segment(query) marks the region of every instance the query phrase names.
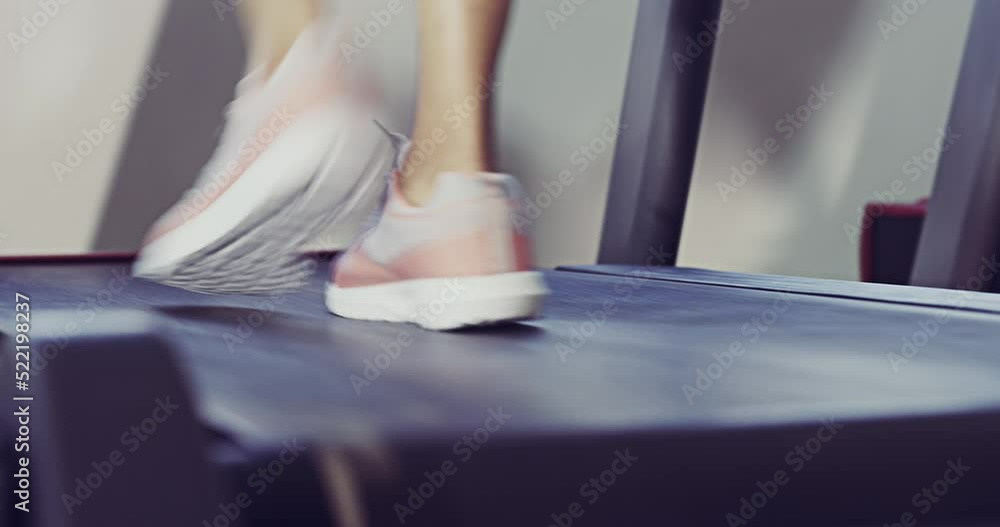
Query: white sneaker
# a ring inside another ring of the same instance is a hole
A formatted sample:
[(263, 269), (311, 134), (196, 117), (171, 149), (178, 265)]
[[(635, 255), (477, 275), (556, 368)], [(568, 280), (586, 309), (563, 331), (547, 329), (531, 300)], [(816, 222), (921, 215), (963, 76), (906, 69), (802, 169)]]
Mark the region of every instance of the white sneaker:
[(372, 122), (377, 106), (341, 65), (335, 35), (317, 25), (302, 33), (272, 77), (262, 81), (257, 71), (239, 83), (218, 148), (192, 189), (151, 227), (133, 269), (133, 274), (183, 288), (207, 292), (259, 293), (295, 288), (311, 274), (310, 262), (300, 254), (302, 247), (329, 225), (346, 216), (391, 167), (394, 151), (391, 143)]
[(399, 188), (400, 173), (396, 171), (390, 183), (388, 198), (378, 224), (361, 238), (334, 264), (326, 293), (326, 303), (331, 312), (342, 317), (367, 320), (415, 323), (427, 329), (442, 330), (535, 318), (539, 316), (549, 292), (541, 272), (535, 271), (530, 237), (518, 220), (524, 220), (519, 184), (512, 176), (494, 173), (443, 173), (438, 176), (433, 194), (424, 206), (418, 207), (408, 203)]

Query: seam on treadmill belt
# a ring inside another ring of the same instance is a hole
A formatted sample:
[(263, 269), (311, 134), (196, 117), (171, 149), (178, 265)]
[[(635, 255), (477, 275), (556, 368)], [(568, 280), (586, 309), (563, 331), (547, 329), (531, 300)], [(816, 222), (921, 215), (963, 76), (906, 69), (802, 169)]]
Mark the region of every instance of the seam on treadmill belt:
[(876, 303), (919, 307), (929, 309), (945, 309), (955, 311), (1000, 316), (1000, 309), (985, 308), (964, 306), (960, 307), (944, 304), (867, 297), (845, 293), (830, 293), (803, 291), (777, 287), (760, 286), (741, 284), (729, 284), (717, 281), (705, 281), (688, 278), (652, 274), (642, 275), (633, 275), (588, 269), (584, 269), (568, 267), (558, 267), (554, 271), (596, 276), (613, 277), (625, 277), (663, 282), (681, 283), (737, 289), (763, 291), (817, 297), (853, 300)]

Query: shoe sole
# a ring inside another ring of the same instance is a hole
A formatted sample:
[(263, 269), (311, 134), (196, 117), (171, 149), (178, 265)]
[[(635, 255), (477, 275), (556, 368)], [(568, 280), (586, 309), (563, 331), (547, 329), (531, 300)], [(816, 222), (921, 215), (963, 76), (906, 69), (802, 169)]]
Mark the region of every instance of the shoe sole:
[[(320, 213), (306, 201), (314, 196), (344, 195), (337, 203), (352, 204), (369, 191), (371, 181), (377, 181), (388, 162), (372, 166), (370, 160), (380, 156), (391, 160), (391, 153), (386, 152), (364, 158), (355, 154), (359, 152), (375, 153), (389, 148), (374, 126), (366, 126), (363, 132), (341, 129), (334, 134), (348, 134), (334, 149), (325, 137), (330, 135), (328, 122), (334, 121), (355, 122), (339, 114), (341, 110), (330, 110), (312, 115), (309, 121), (293, 125), (251, 165), (236, 182), (198, 215), (145, 247), (133, 268), (135, 275), (191, 289), (207, 291), (198, 285), (203, 277), (215, 277), (222, 271), (218, 253), (251, 233), (262, 234), (299, 225), (301, 216), (308, 215), (322, 219), (308, 229), (313, 236), (350, 212), (333, 203)], [(267, 155), (295, 144), (299, 153), (307, 153), (290, 161), (288, 156)], [(361, 174), (358, 183), (345, 191), (342, 184), (350, 180), (344, 174)], [(297, 250), (312, 239), (303, 239), (281, 249), (286, 252)], [(251, 248), (246, 249), (247, 256), (259, 252)], [(258, 240), (254, 246), (266, 246), (265, 240)], [(274, 189), (277, 182), (284, 183), (284, 188)], [(367, 174), (373, 169), (376, 175)], [(326, 133), (315, 133), (319, 129)]]
[(528, 271), (482, 276), (409, 280), (371, 286), (343, 288), (328, 283), (326, 293), (326, 304), (331, 313), (345, 318), (376, 321), (412, 323), (431, 330), (450, 330), (463, 327), (487, 325), (538, 318), (549, 292), (541, 272)]

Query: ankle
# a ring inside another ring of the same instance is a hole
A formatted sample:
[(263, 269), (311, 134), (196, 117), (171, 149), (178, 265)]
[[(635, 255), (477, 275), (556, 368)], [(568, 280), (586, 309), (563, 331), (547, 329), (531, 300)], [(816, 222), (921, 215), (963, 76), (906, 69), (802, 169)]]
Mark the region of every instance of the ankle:
[(400, 171), (399, 188), (404, 198), (413, 205), (422, 206), (429, 200), (433, 193), (438, 176), (443, 173), (465, 173), (470, 174), (493, 171), (491, 165), (486, 159), (487, 156), (478, 154), (457, 156), (443, 153), (432, 153), (430, 157), (421, 150), (414, 146), (407, 156)]

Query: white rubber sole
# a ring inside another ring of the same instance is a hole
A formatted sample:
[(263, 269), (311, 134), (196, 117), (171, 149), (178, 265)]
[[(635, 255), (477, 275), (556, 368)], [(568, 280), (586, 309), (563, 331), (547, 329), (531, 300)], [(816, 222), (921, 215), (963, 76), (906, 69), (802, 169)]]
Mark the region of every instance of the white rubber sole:
[[(246, 170), (241, 177), (198, 214), (143, 248), (132, 269), (136, 276), (164, 280), (207, 249), (226, 243), (236, 234), (247, 231), (272, 217), (293, 198), (305, 190), (320, 171), (335, 174), (323, 190), (329, 206), (350, 198), (348, 191), (361, 171), (368, 154), (375, 151), (382, 140), (372, 126), (349, 111), (334, 107), (304, 115), (280, 135)], [(331, 156), (331, 147), (338, 134), (347, 134), (350, 138), (336, 154)], [(359, 131), (351, 130), (363, 122), (366, 129)], [(339, 127), (329, 123), (340, 123)]]
[(539, 316), (549, 291), (540, 272), (529, 271), (482, 276), (409, 280), (372, 286), (343, 288), (328, 283), (326, 293), (326, 306), (335, 315), (352, 319), (412, 323), (431, 330), (446, 330), (535, 318)]

